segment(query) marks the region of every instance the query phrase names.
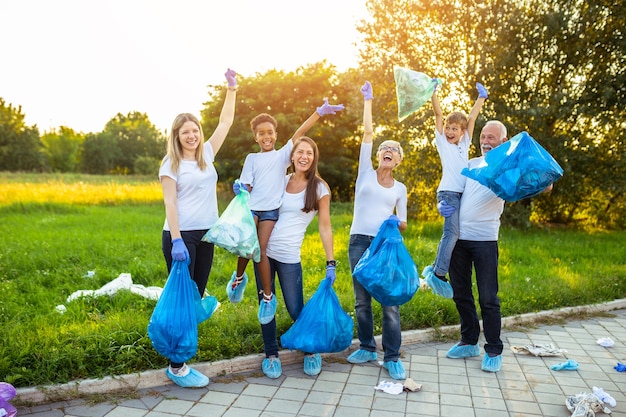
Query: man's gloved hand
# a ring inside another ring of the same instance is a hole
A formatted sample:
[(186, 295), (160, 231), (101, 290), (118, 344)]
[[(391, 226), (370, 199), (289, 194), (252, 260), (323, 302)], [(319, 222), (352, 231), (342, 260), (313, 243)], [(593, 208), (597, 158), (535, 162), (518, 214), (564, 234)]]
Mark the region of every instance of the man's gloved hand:
[(182, 238), (177, 238), (172, 241), (172, 250), (171, 254), (173, 260), (180, 261), (184, 261), (189, 259), (189, 253), (187, 248)]
[(237, 180), (236, 180), (233, 185), (233, 190), (235, 194), (235, 195), (239, 195), (242, 189), (243, 190), (250, 192), (249, 191), (246, 185)]
[(444, 200), (443, 200), (438, 203), (437, 208), (441, 216), (445, 217), (446, 218), (452, 215), (456, 210), (454, 206), (448, 205), (446, 201)]
[(393, 221), (395, 221), (397, 226), (399, 227), (401, 223), (400, 219), (394, 214), (390, 215), (392, 216), (389, 216), (388, 220)]
[(226, 73), (225, 74), (226, 79), (229, 87), (235, 87), (237, 86), (237, 82), (235, 76), (236, 76), (236, 72), (233, 70), (229, 68), (228, 68)]
[(487, 99), (488, 98), (488, 94), (487, 90), (482, 84), (477, 82), (476, 84), (476, 88), (478, 92), (478, 98), (483, 98)]
[(363, 86), (362, 86), (360, 90), (363, 94), (364, 100), (372, 100), (373, 98), (373, 92), (371, 83), (367, 80)]
[(333, 285), (336, 279), (336, 267), (331, 265), (328, 265), (326, 268), (326, 274), (325, 278), (328, 279), (330, 279), (331, 286)]
[(340, 111), (344, 109), (344, 105), (342, 104), (336, 105), (332, 105), (328, 103), (328, 98), (324, 99), (324, 104), (316, 109), (317, 112), (320, 117), (331, 114), (334, 115), (338, 111)]

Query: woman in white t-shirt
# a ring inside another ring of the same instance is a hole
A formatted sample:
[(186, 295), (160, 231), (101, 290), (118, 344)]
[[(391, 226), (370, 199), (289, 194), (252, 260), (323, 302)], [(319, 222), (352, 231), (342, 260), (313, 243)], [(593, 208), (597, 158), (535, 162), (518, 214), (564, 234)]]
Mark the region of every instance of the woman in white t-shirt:
[[(380, 144), (376, 153), (378, 167), (374, 170), (371, 157), (373, 144), (372, 102), (373, 96), (371, 84), (367, 81), (361, 89), (364, 97), (364, 110), (363, 114), (364, 134), (361, 146), (355, 192), (353, 221), (351, 226), (348, 251), (350, 266), (352, 271), (371, 243), (383, 222), (395, 215), (401, 232), (407, 228), (407, 193), (405, 185), (394, 179), (393, 171), (402, 161), (402, 149), (398, 141), (386, 140)], [(346, 359), (351, 363), (365, 363), (377, 359), (377, 346), (374, 337), (372, 298), (368, 291), (353, 277), (358, 336), (361, 346)], [(400, 359), (401, 331), (398, 306), (381, 306), (383, 314), (382, 323), (382, 342), (384, 353), (384, 365), (393, 379), (405, 379), (405, 369)]]
[[(286, 308), (294, 322), (298, 317), (304, 305), (303, 296), (303, 282), (300, 252), (307, 227), (317, 213), (319, 232), (326, 258), (326, 277), (335, 282), (335, 264), (333, 248), (333, 240), (330, 217), (330, 191), (326, 182), (320, 177), (317, 169), (319, 157), (319, 151), (313, 139), (303, 136), (295, 141), (291, 155), (291, 174), (287, 176), (285, 190), (277, 221), (274, 226), (266, 249), (269, 262), (272, 290), (275, 294), (275, 276), (278, 276)], [(281, 363), (278, 357), (278, 345), (276, 333), (276, 321), (274, 317), (269, 323), (261, 325), (266, 358), (262, 361), (262, 370), (268, 378), (278, 378), (282, 373)], [(304, 372), (310, 375), (317, 375), (321, 370), (321, 358), (319, 354), (306, 352), (304, 359)], [(259, 301), (261, 301), (263, 288), (257, 264), (255, 264), (256, 285), (259, 291)]]
[[(237, 87), (235, 71), (229, 69), (225, 75), (228, 82), (228, 88), (217, 128), (211, 137), (205, 142), (201, 124), (193, 114), (183, 113), (175, 117), (168, 142), (168, 150), (159, 170), (159, 176), (163, 191), (166, 215), (162, 235), (162, 248), (169, 274), (173, 260), (188, 261), (190, 274), (202, 296), (206, 287), (213, 260), (214, 244), (200, 240), (218, 218), (218, 209), (216, 187), (218, 175), (213, 164), (215, 156), (221, 147), (234, 120), (236, 91)], [(182, 363), (171, 362), (165, 373), (173, 382), (182, 387), (203, 387), (209, 383), (208, 377)]]

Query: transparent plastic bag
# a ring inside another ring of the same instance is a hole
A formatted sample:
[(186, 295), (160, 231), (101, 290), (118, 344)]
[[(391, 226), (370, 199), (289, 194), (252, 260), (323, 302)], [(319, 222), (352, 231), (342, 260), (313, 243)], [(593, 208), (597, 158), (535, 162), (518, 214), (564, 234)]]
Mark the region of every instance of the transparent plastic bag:
[(326, 353), (343, 351), (350, 346), (353, 338), (353, 320), (342, 308), (329, 279), (323, 279), (318, 288), (303, 308), (297, 320), (280, 338), (282, 347), (309, 353)]
[(396, 93), (398, 105), (398, 121), (402, 121), (411, 114), (416, 111), (431, 98), (437, 85), (441, 84), (441, 80), (434, 81), (431, 77), (423, 73), (397, 66), (394, 66), (394, 75), (396, 86)]
[(17, 409), (11, 404), (9, 402), (12, 398), (16, 396), (17, 392), (15, 388), (11, 384), (4, 382), (0, 382), (0, 416), (9, 417), (15, 417), (17, 414)]
[(201, 240), (213, 243), (240, 257), (250, 259), (258, 263), (260, 260), (260, 247), (255, 222), (248, 205), (249, 195), (248, 191), (241, 189), (240, 193), (234, 197), (214, 225), (205, 234)]
[(397, 224), (397, 220), (387, 219), (381, 226), (376, 236), (354, 268), (353, 275), (377, 302), (386, 306), (392, 306), (401, 305), (411, 300), (419, 286), (419, 276), (416, 265), (405, 246)]
[(186, 261), (173, 261), (170, 274), (153, 312), (148, 327), (148, 335), (156, 351), (176, 363), (184, 363), (196, 354), (198, 345), (198, 322), (201, 318), (198, 309), (199, 294), (197, 286), (190, 276)]
[(513, 202), (538, 195), (547, 187), (563, 176), (563, 170), (553, 157), (536, 141), (528, 133), (524, 131), (488, 152), (479, 166), (470, 169), (464, 167), (462, 174), (477, 181), (490, 189), (499, 197), (509, 202)]

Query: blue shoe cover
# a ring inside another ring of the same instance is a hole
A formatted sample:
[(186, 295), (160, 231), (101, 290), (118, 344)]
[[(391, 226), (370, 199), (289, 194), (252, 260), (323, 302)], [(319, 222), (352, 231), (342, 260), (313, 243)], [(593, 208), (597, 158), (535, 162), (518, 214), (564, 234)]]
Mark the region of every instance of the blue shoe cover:
[(461, 345), (461, 342), (457, 343), (448, 350), (446, 356), (449, 358), (457, 359), (471, 357), (480, 356), (480, 349), (478, 344), (472, 345), (466, 344), (468, 345)]
[(432, 289), (433, 293), (434, 293), (445, 298), (453, 298), (453, 290), (449, 282), (444, 281), (436, 277), (433, 270), (432, 266), (427, 266), (422, 273), (428, 286)]
[(398, 359), (397, 361), (387, 361), (382, 364), (388, 370), (390, 377), (397, 380), (401, 380), (406, 379), (406, 374), (405, 369), (402, 362)]
[(263, 325), (270, 323), (274, 318), (276, 310), (277, 304), (276, 297), (273, 293), (270, 301), (266, 301), (265, 299), (262, 299), (259, 305), (258, 314), (258, 318), (259, 322)]
[(556, 371), (561, 370), (577, 370), (579, 366), (579, 364), (575, 361), (571, 359), (570, 359), (565, 362), (563, 362), (553, 365), (549, 368)]
[(492, 357), (490, 357), (488, 353), (485, 353), (481, 366), (481, 369), (486, 372), (496, 372), (500, 371), (502, 363), (502, 354)]
[(181, 376), (177, 375), (170, 371), (170, 368), (168, 367), (165, 372), (168, 378), (174, 382), (177, 385), (184, 388), (191, 387), (204, 387), (209, 384), (209, 378), (193, 368), (189, 368), (189, 372), (185, 376)]
[(245, 288), (248, 282), (248, 275), (244, 272), (242, 281), (233, 288), (233, 285), (235, 285), (236, 279), (236, 272), (233, 272), (232, 276), (226, 287), (227, 295), (231, 303), (238, 303), (242, 300)]
[(377, 353), (368, 351), (363, 349), (358, 349), (350, 355), (347, 359), (348, 363), (358, 364), (376, 360), (377, 358)]
[(322, 361), (321, 356), (317, 353), (313, 354), (306, 354), (304, 357), (304, 373), (311, 376), (317, 376), (321, 371), (322, 365)]
[(220, 304), (214, 296), (207, 295), (198, 302), (196, 304), (196, 309), (197, 323), (199, 324), (208, 319), (213, 315), (215, 311), (219, 308)]
[(262, 363), (262, 370), (265, 376), (269, 378), (274, 379), (279, 378), (282, 374), (282, 368), (280, 359), (276, 356), (272, 356), (264, 359)]

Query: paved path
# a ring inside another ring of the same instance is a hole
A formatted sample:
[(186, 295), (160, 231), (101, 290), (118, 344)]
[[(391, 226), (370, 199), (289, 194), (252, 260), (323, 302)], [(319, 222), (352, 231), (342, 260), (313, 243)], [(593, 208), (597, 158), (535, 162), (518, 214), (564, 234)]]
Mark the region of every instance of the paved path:
[[(309, 377), (302, 372), (302, 357), (299, 353), (281, 352), (283, 363), (283, 376), (275, 380), (265, 378), (259, 369), (262, 356), (257, 355), (211, 364), (194, 364), (211, 377), (210, 386), (200, 389), (182, 389), (168, 382), (162, 370), (127, 377), (83, 382), (73, 386), (80, 391), (105, 393), (119, 388), (119, 384), (126, 384), (128, 396), (97, 403), (75, 400), (46, 403), (40, 398), (41, 390), (25, 389), (18, 390), (18, 398), (40, 404), (30, 407), (18, 407), (18, 416), (41, 417), (160, 417), (183, 416), (214, 417), (270, 417), (313, 416), (354, 417), (449, 416), (453, 417), (572, 416), (564, 404), (566, 396), (591, 391), (594, 386), (602, 388), (618, 402), (612, 413), (613, 417), (626, 417), (626, 372), (618, 372), (613, 368), (618, 362), (626, 364), (626, 300), (616, 300), (617, 304), (597, 310), (581, 307), (585, 311), (601, 311), (580, 320), (568, 309), (504, 320), (507, 327), (501, 336), (505, 345), (502, 370), (495, 374), (480, 371), (481, 357), (465, 359), (449, 359), (444, 355), (453, 342), (433, 342), (432, 332), (407, 332), (403, 334), (403, 360), (409, 377), (423, 386), (421, 391), (393, 395), (373, 388), (383, 380), (391, 381), (386, 370), (374, 362), (363, 365), (351, 365), (345, 359), (349, 352), (324, 356), (322, 372), (316, 377)], [(568, 352), (561, 357), (539, 357), (513, 353), (509, 347), (549, 343)], [(527, 323), (538, 316), (567, 316), (533, 327), (513, 327), (514, 323)], [(552, 371), (549, 366), (572, 359), (580, 364), (578, 371)], [(609, 336), (615, 343), (614, 347), (606, 348), (599, 345), (596, 340)]]

